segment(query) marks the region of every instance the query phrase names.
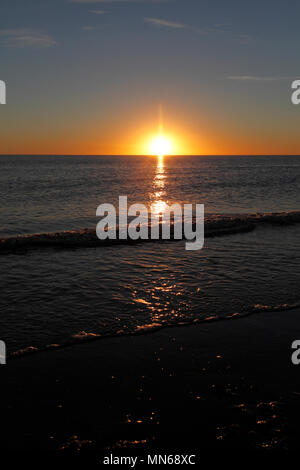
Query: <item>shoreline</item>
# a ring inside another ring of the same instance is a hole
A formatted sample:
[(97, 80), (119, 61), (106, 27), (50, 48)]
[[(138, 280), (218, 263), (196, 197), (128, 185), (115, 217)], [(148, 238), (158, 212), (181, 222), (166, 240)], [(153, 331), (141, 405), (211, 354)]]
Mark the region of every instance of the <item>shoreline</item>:
[(297, 414), (300, 410), (300, 370), (291, 363), (291, 343), (300, 337), (300, 308), (284, 312), (272, 312), (267, 315), (256, 315), (240, 318), (240, 322), (217, 322), (195, 325), (163, 328), (151, 334), (113, 337), (97, 341), (75, 344), (68, 348), (48, 351), (21, 357), (1, 367), (3, 399), (0, 406), (4, 432), (0, 447), (12, 450), (28, 450), (32, 452), (61, 450), (61, 454), (82, 451), (93, 451), (102, 455), (114, 452), (143, 453), (150, 451), (194, 450), (239, 448), (248, 450), (267, 449), (296, 449), (298, 439)]
[(182, 322), (175, 324), (160, 324), (156, 323), (149, 325), (143, 325), (133, 331), (118, 333), (112, 333), (104, 335), (91, 332), (82, 331), (75, 335), (73, 335), (69, 341), (61, 343), (52, 343), (41, 347), (30, 345), (19, 349), (8, 354), (8, 360), (19, 359), (25, 356), (64, 349), (70, 347), (90, 342), (105, 340), (114, 338), (150, 335), (158, 332), (164, 329), (172, 328), (181, 328), (213, 323), (218, 322), (223, 322), (233, 320), (239, 320), (254, 315), (267, 315), (275, 312), (279, 312), (283, 313), (300, 308), (300, 301), (293, 304), (263, 305), (258, 304), (254, 306), (247, 311), (240, 313), (237, 312), (228, 314), (224, 316), (214, 315), (201, 319), (195, 319), (190, 321)]

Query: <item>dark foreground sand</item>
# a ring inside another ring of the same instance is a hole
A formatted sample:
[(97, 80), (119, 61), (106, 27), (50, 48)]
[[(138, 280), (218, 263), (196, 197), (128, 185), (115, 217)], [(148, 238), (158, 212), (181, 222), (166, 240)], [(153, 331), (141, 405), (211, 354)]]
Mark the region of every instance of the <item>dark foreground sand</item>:
[(152, 334), (104, 339), (15, 359), (0, 367), (1, 381), (1, 449), (38, 451), (45, 450), (59, 450), (62, 455), (92, 451), (100, 460), (107, 455), (140, 455), (164, 453), (192, 453), (201, 456), (202, 452), (212, 449), (221, 451), (236, 448), (254, 451), (258, 449), (297, 449), (300, 433), (298, 421), (300, 415), (300, 367), (291, 364), (291, 343), (300, 337), (300, 309), (285, 312), (265, 313), (241, 319), (191, 326), (165, 329)]

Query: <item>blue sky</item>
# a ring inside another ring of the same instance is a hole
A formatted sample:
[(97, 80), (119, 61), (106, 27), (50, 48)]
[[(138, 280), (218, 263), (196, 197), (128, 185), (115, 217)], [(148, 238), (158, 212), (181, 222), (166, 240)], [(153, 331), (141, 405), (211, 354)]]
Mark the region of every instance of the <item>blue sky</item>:
[(186, 147), (197, 153), (295, 153), (300, 152), (297, 137), (300, 109), (292, 106), (289, 99), (291, 82), (300, 77), (298, 56), (300, 3), (296, 1), (194, 0), (101, 0), (1, 0), (0, 13), (0, 78), (7, 83), (7, 106), (0, 108), (0, 135), (2, 143), (1, 153), (53, 153), (76, 153), (86, 148), (87, 153), (139, 153), (135, 142), (139, 142), (148, 127), (156, 126), (158, 105), (163, 105), (166, 126), (172, 132), (182, 132), (188, 141)]

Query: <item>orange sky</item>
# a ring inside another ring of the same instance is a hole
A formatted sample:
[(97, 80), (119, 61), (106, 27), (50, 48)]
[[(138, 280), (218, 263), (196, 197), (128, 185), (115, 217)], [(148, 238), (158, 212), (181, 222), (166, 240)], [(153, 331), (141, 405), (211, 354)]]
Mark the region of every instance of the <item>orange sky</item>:
[[(299, 124), (300, 120), (300, 107), (291, 103), (291, 83), (299, 77), (299, 65), (295, 59), (299, 54), (299, 1), (290, 10), (283, 1), (279, 10), (257, 0), (250, 2), (215, 0), (204, 2), (197, 0), (148, 1), (54, 0), (48, 2), (32, 1), (14, 0), (5, 4), (1, 11), (2, 27), (0, 37), (1, 63), (1, 78), (7, 85), (7, 104), (0, 106), (0, 154), (149, 154), (149, 140), (158, 133), (160, 124), (173, 143), (172, 154), (300, 154)], [(97, 14), (89, 7), (93, 3), (105, 4), (105, 14)], [(16, 25), (16, 16), (20, 24)]]
[[(73, 117), (68, 116), (50, 120), (46, 118), (33, 117), (27, 120), (14, 123), (7, 122), (7, 128), (1, 137), (1, 154), (40, 154), (121, 155), (142, 155), (150, 153), (150, 142), (160, 131), (158, 112), (159, 105), (143, 110), (136, 109), (117, 113), (111, 113), (107, 122), (103, 123), (103, 118), (93, 115), (88, 119), (85, 115)], [(184, 155), (251, 154), (300, 154), (300, 147), (296, 120), (293, 125), (287, 126), (278, 118), (272, 120), (263, 127), (249, 119), (248, 126), (234, 116), (228, 115), (228, 119), (221, 113), (215, 115), (211, 110), (203, 110), (201, 115), (187, 109), (176, 112), (176, 107), (170, 106), (171, 113), (167, 109), (164, 113), (162, 133), (169, 138), (172, 145), (172, 154)]]

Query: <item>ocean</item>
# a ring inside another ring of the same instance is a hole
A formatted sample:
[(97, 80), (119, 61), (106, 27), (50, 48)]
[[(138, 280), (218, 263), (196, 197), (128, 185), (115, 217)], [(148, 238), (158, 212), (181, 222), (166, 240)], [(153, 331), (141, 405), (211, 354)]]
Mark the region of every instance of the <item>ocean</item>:
[(205, 204), (205, 217), (223, 222), (233, 217), (251, 218), (256, 213), (263, 218), (272, 213), (280, 213), (277, 223), (257, 224), (253, 230), (205, 239), (204, 249), (197, 251), (185, 251), (185, 241), (132, 244), (70, 249), (48, 247), (1, 253), (0, 338), (5, 341), (10, 354), (63, 346), (79, 341), (113, 335), (142, 334), (167, 326), (213, 321), (234, 320), (241, 316), (252, 314), (264, 315), (266, 322), (271, 322), (273, 310), (281, 310), (283, 315), (287, 315), (289, 309), (299, 304), (300, 263), (297, 257), (300, 247), (300, 224), (286, 223), (290, 213), (300, 214), (300, 158), (289, 156), (176, 157), (74, 156), (0, 156), (0, 239), (46, 232), (79, 231), (85, 228), (95, 228), (97, 222), (96, 209), (101, 203), (110, 203), (117, 206), (119, 195), (127, 195), (129, 204), (142, 203), (159, 208), (164, 204), (182, 203)]

